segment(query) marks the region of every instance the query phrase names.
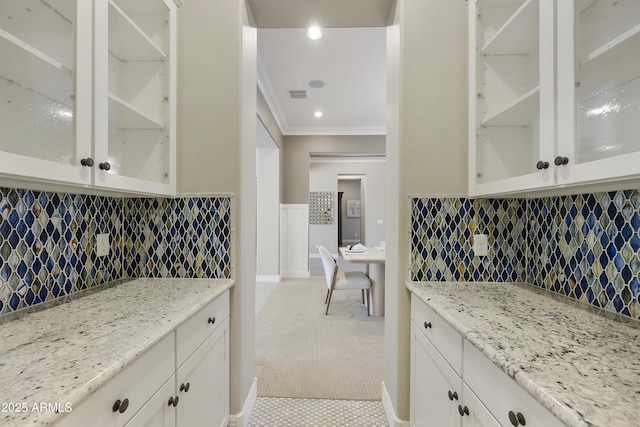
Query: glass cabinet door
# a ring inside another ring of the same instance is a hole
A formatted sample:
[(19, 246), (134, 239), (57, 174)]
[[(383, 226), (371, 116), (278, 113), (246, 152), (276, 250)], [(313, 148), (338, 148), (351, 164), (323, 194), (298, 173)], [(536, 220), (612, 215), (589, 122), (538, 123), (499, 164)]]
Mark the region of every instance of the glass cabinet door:
[(558, 3), (558, 26), (574, 30), (558, 39), (559, 82), (558, 92), (559, 114), (565, 115), (560, 117), (558, 126), (559, 146), (558, 155), (569, 157), (569, 168), (560, 174), (560, 181), (570, 182), (640, 175), (640, 78), (640, 0), (576, 0), (568, 4)]
[(472, 157), (470, 164), (471, 186), (487, 187), (499, 193), (502, 181), (504, 190), (515, 190), (553, 183), (553, 171), (549, 167), (555, 142), (553, 122), (549, 123), (548, 118), (554, 119), (554, 100), (553, 51), (554, 47), (553, 0), (477, 0), (470, 19), (475, 23), (475, 38), (470, 61), (475, 61), (471, 66), (470, 109), (475, 116), (470, 118)]
[(169, 193), (175, 192), (175, 94), (175, 60), (172, 56), (175, 48), (175, 5), (164, 0), (99, 0), (96, 5), (96, 77), (95, 82), (96, 108), (95, 146), (97, 168), (94, 182), (98, 185), (138, 192)]
[(89, 183), (91, 178), (90, 170), (81, 166), (81, 160), (91, 155), (91, 108), (90, 104), (91, 66), (91, 15), (90, 2), (77, 2), (73, 0), (1, 0), (0, 6), (0, 88), (0, 172), (7, 175), (31, 177), (71, 182)]

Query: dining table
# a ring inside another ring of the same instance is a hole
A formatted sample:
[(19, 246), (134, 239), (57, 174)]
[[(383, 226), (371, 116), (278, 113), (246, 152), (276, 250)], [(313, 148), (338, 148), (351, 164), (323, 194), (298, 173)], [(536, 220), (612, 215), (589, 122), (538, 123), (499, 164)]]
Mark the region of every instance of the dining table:
[(368, 304), (369, 314), (373, 316), (384, 316), (385, 286), (385, 249), (377, 247), (367, 247), (362, 251), (358, 252), (352, 251), (347, 247), (340, 247), (339, 251), (344, 260), (349, 262), (366, 264), (366, 273), (371, 282), (371, 292), (369, 292), (369, 299)]

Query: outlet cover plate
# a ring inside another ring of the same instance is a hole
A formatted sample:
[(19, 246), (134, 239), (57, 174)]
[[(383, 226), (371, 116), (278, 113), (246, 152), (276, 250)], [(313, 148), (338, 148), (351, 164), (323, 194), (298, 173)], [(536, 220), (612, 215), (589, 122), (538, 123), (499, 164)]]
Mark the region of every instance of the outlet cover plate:
[(474, 234), (473, 243), (473, 249), (475, 256), (488, 256), (488, 235), (480, 234)]
[(96, 254), (98, 257), (107, 256), (109, 253), (109, 233), (101, 233), (96, 236)]

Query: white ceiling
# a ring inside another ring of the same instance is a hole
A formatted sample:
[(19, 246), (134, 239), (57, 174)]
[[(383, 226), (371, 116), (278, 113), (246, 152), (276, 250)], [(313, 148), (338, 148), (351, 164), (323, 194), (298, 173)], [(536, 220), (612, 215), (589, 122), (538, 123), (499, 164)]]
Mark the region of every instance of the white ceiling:
[[(248, 0), (258, 28), (258, 84), (284, 135), (384, 135), (386, 116), (386, 30), (384, 26), (394, 0)], [(306, 37), (306, 27), (317, 23), (323, 27), (323, 37), (314, 41)], [(289, 90), (307, 90), (307, 99), (289, 99)], [(321, 80), (325, 82), (324, 88), (316, 89), (309, 87), (310, 80)], [(320, 110), (324, 115), (320, 118), (314, 117), (314, 112)]]

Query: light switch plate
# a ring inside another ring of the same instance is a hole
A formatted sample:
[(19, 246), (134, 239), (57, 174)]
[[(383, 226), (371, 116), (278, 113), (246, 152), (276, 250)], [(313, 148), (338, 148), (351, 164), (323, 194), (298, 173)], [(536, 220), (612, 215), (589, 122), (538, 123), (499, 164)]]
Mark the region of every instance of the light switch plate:
[(98, 257), (107, 256), (109, 253), (109, 246), (110, 248), (109, 239), (109, 233), (101, 233), (96, 236), (96, 254)]
[(475, 256), (488, 256), (488, 236), (483, 234), (474, 234), (473, 239), (473, 249)]

